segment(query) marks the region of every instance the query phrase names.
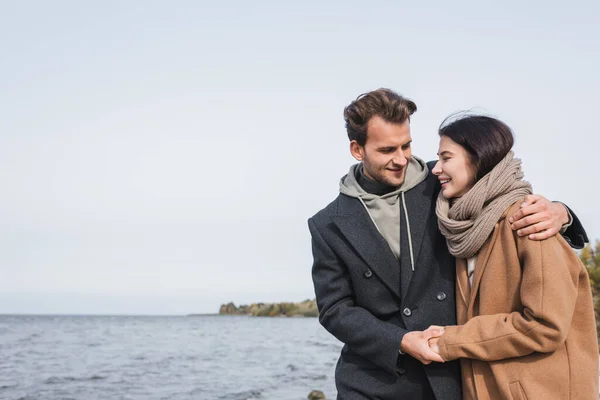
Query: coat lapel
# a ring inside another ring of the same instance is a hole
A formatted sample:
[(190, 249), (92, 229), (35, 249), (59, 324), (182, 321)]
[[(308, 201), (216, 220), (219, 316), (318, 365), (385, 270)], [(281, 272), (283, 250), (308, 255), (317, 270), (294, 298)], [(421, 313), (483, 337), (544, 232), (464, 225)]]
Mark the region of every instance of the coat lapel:
[(386, 241), (377, 229), (359, 200), (345, 196), (341, 196), (339, 213), (331, 216), (331, 219), (351, 245), (368, 265), (373, 272), (380, 277), (383, 282), (394, 294), (400, 298), (400, 268), (399, 261), (394, 255)]
[[(418, 272), (419, 268), (418, 263), (421, 247), (431, 214), (434, 212), (433, 208), (435, 185), (431, 184), (417, 186), (404, 194), (407, 212), (405, 214), (405, 206), (401, 198), (401, 211), (400, 215), (401, 225), (401, 258), (402, 262), (401, 271), (401, 280), (403, 299), (408, 291), (413, 274)], [(414, 265), (414, 273), (411, 266), (410, 248), (408, 234), (410, 237), (412, 246)], [(406, 219), (406, 214), (408, 214), (408, 225)]]

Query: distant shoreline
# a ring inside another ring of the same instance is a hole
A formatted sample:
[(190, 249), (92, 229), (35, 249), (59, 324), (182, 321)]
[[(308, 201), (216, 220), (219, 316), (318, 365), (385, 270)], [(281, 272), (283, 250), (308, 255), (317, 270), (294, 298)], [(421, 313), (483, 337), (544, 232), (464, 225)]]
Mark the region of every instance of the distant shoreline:
[(219, 315), (242, 315), (260, 317), (319, 317), (318, 309), (315, 300), (308, 299), (301, 302), (295, 303), (291, 302), (271, 303), (255, 303), (248, 305), (241, 305), (238, 307), (232, 302), (220, 306)]
[(177, 317), (200, 316), (218, 316), (218, 313), (186, 314), (104, 314), (100, 313), (94, 314), (93, 313), (87, 314), (61, 313), (0, 313), (0, 317)]

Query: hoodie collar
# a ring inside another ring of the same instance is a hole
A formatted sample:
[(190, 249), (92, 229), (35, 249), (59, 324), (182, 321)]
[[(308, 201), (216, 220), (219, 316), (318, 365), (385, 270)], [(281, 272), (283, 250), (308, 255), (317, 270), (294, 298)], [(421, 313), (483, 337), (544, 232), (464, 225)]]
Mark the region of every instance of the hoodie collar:
[(412, 156), (407, 167), (404, 183), (383, 194), (372, 193), (364, 188), (359, 184), (362, 167), (362, 163), (352, 165), (348, 174), (343, 177), (340, 182), (340, 192), (351, 197), (367, 199), (380, 197), (385, 198), (398, 195), (402, 192), (405, 192), (415, 187), (426, 178), (429, 171), (425, 162), (416, 156)]
[(368, 193), (380, 196), (387, 194), (394, 191), (398, 189), (398, 187), (388, 185), (374, 180), (366, 176), (364, 172), (364, 167), (361, 162), (360, 168), (356, 168), (356, 178), (358, 185), (364, 189)]

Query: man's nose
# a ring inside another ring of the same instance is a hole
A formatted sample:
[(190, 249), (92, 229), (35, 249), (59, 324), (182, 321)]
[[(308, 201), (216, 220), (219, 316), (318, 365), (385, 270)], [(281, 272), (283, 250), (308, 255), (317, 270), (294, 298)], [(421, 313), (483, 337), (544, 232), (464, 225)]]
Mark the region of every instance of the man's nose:
[(407, 159), (402, 152), (396, 154), (393, 160), (394, 164), (402, 166), (405, 166), (407, 162)]

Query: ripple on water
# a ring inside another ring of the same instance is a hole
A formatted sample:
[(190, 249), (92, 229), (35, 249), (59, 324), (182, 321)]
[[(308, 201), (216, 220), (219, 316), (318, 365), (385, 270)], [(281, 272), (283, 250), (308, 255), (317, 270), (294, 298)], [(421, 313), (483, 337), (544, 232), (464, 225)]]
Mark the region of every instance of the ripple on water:
[(218, 400), (246, 400), (261, 399), (263, 398), (263, 394), (261, 390), (248, 390), (240, 392), (228, 394), (218, 397)]
[(110, 399), (135, 400), (187, 400), (194, 399), (227, 400), (292, 400), (304, 398), (311, 389), (322, 390), (328, 398), (335, 398), (333, 362), (339, 357), (341, 345), (319, 325), (317, 319), (270, 319), (201, 317), (197, 320), (181, 317), (34, 317), (0, 317), (0, 326), (8, 327), (9, 335), (0, 335), (0, 388), (0, 399), (21, 400)]
[(19, 386), (17, 385), (19, 384), (0, 384), (0, 390), (13, 389)]
[(61, 376), (52, 376), (48, 378), (43, 383), (51, 385), (55, 384), (62, 384), (70, 382), (75, 382), (96, 381), (103, 380), (108, 377), (97, 375), (91, 375), (93, 376), (85, 377)]

